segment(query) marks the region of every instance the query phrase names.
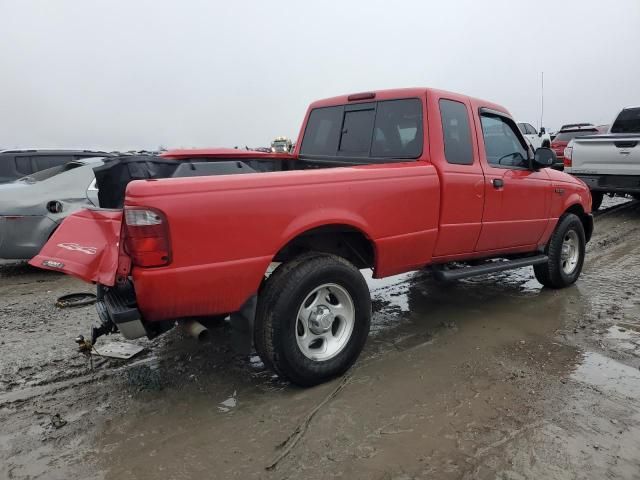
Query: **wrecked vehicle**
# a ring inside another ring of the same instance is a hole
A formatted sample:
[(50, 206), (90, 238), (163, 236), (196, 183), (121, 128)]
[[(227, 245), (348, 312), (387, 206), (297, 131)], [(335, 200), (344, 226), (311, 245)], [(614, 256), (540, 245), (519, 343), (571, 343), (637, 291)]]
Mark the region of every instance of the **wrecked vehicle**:
[(573, 284), (579, 277), (593, 227), (590, 192), (582, 181), (550, 168), (556, 157), (548, 147), (532, 151), (506, 109), (496, 104), (445, 91), (415, 88), (361, 93), (317, 101), (309, 107), (293, 154), (272, 154), (243, 151), (173, 151), (163, 158), (149, 157), (124, 163), (115, 159), (96, 170), (97, 181), (120, 185), (121, 197), (104, 197), (106, 209), (81, 210), (67, 218), (31, 264), (38, 267), (61, 271), (98, 284), (101, 333), (119, 330), (125, 337), (154, 336), (173, 327), (178, 319), (193, 327), (194, 318), (231, 315), (231, 322), (249, 326), (259, 356), (281, 376), (303, 386), (318, 384), (345, 372), (355, 362), (368, 337), (371, 314), (371, 296), (360, 269), (372, 269), (376, 278), (429, 267), (444, 281), (533, 265), (536, 278), (546, 287), (559, 288)]
[(20, 150), (0, 150), (0, 184), (13, 181), (25, 176), (31, 175), (37, 172), (55, 167), (64, 165), (71, 161), (94, 157), (104, 157), (112, 155), (107, 152), (88, 150), (22, 149)]
[(13, 182), (0, 185), (0, 259), (29, 259), (36, 255), (65, 217), (78, 210), (91, 206), (98, 206), (97, 190), (94, 183), (94, 173), (93, 168), (103, 164), (102, 158), (83, 158), (31, 174)]

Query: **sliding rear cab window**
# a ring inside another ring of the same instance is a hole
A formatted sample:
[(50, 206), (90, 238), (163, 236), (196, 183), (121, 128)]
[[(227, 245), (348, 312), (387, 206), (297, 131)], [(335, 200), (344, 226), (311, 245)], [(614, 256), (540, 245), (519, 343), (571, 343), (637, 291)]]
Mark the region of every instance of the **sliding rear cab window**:
[(342, 157), (367, 160), (402, 159), (416, 159), (422, 154), (423, 136), (422, 102), (416, 98), (393, 100), (317, 108), (311, 111), (302, 142), (300, 154), (304, 156)]

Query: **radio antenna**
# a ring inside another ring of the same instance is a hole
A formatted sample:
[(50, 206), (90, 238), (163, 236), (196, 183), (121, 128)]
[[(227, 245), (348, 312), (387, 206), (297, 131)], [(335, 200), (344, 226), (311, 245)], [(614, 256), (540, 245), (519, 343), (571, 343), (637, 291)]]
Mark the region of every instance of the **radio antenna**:
[(541, 112), (539, 128), (540, 130), (543, 126), (544, 104), (544, 72), (541, 72)]

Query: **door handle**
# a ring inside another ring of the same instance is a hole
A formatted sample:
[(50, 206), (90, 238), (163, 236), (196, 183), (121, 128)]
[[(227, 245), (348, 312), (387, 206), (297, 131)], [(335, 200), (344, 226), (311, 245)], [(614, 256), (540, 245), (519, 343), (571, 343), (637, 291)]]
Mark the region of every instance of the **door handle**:
[(501, 179), (500, 179), (497, 178), (492, 180), (492, 184), (494, 188), (498, 189), (504, 187), (504, 181)]

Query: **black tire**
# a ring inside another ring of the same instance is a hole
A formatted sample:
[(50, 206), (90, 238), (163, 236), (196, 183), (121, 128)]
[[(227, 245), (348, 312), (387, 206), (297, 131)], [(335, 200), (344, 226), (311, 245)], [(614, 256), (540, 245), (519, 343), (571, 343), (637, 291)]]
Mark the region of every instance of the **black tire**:
[(604, 193), (602, 192), (597, 192), (591, 191), (592, 203), (592, 211), (597, 211), (600, 207), (602, 203), (604, 197)]
[(551, 147), (551, 143), (550, 140), (546, 139), (542, 141), (541, 147), (544, 148), (549, 148)]
[[(357, 268), (341, 257), (325, 254), (313, 254), (300, 257), (280, 266), (267, 280), (259, 295), (254, 336), (256, 349), (266, 366), (272, 369), (281, 377), (301, 386), (312, 386), (322, 383), (347, 371), (354, 363), (363, 349), (369, 333), (371, 316), (371, 301), (369, 289), (363, 277)], [(309, 359), (302, 351), (297, 340), (298, 312), (304, 301), (313, 290), (326, 284), (336, 284), (348, 294), (354, 306), (353, 327), (342, 348), (335, 356), (321, 361)]]
[[(534, 271), (536, 279), (543, 285), (550, 288), (564, 288), (574, 283), (578, 278), (581, 272), (583, 266), (585, 254), (585, 245), (586, 245), (584, 228), (580, 219), (574, 214), (565, 214), (559, 220), (555, 230), (547, 246), (546, 252), (549, 258), (548, 263), (534, 266)], [(570, 272), (566, 272), (563, 266), (566, 261), (562, 256), (563, 244), (567, 238), (574, 235), (577, 242), (577, 252), (578, 256), (576, 265)]]
[(632, 198), (638, 201), (640, 201), (640, 194), (631, 194)]

